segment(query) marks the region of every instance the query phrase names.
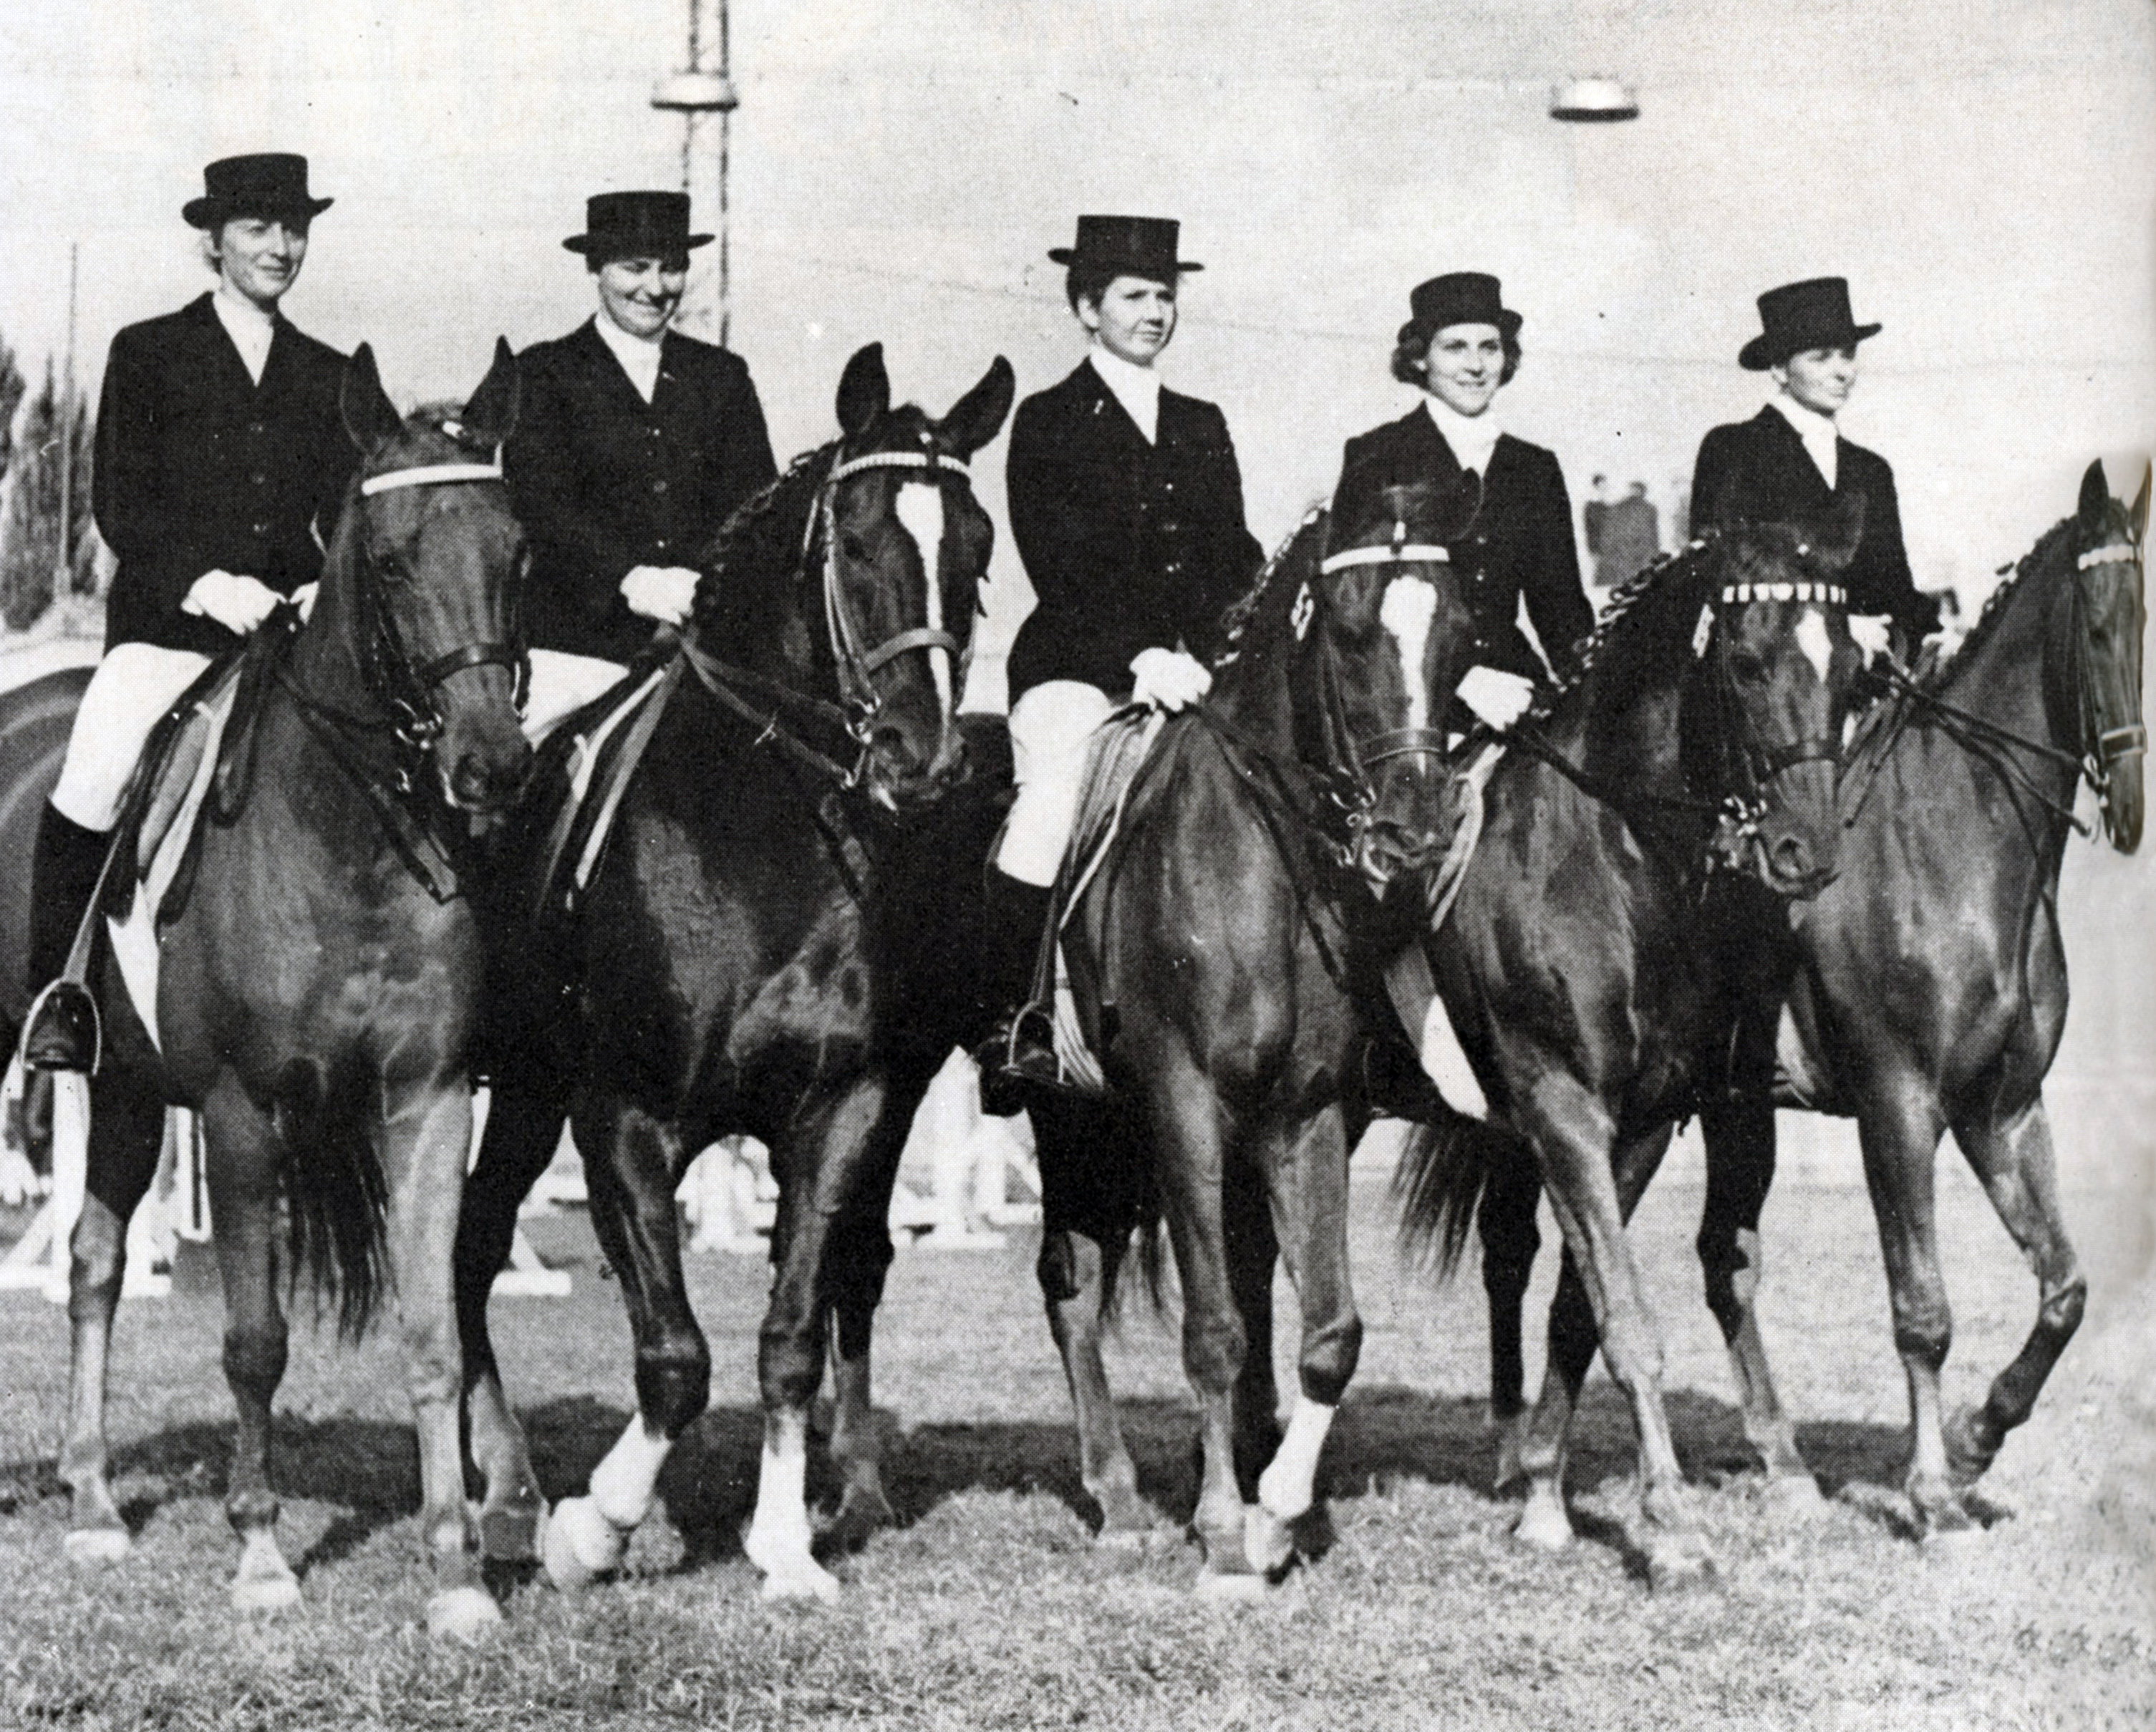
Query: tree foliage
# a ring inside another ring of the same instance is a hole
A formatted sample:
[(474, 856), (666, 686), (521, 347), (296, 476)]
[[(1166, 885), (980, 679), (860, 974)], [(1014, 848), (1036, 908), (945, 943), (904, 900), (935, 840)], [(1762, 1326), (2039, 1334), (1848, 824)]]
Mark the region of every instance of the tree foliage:
[[(49, 361), (40, 388), (22, 407), (14, 423), (3, 509), (0, 509), (0, 622), (12, 630), (23, 630), (43, 616), (63, 580), (69, 594), (93, 593), (96, 582), (96, 543), (91, 524), (90, 488), (93, 428), (87, 406), (73, 381), (58, 382)], [(64, 490), (67, 522), (61, 524)]]

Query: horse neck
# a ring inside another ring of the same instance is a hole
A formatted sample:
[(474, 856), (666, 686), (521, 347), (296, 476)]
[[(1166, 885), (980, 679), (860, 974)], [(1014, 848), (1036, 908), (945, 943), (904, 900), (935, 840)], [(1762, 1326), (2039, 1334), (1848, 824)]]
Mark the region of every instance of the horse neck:
[(1289, 677), (1291, 643), (1262, 643), (1249, 647), (1232, 662), (1217, 671), (1207, 705), (1245, 735), (1255, 740), (1278, 758), (1292, 759), (1296, 748), (1293, 694)]
[[(1983, 621), (1937, 685), (1938, 695), (1996, 727), (2072, 754), (2082, 751), (2077, 716), (2072, 713), (2071, 587), (2074, 580), (2070, 541), (2061, 540), (2025, 566), (1989, 619)], [(2065, 766), (2046, 764), (2042, 774), (2066, 777)]]
[(357, 534), (352, 526), (357, 510), (357, 500), (349, 497), (322, 566), (316, 602), (294, 648), (290, 665), (294, 683), (309, 698), (351, 715), (373, 715), (380, 707), (366, 677), (365, 645), (367, 626), (362, 595)]

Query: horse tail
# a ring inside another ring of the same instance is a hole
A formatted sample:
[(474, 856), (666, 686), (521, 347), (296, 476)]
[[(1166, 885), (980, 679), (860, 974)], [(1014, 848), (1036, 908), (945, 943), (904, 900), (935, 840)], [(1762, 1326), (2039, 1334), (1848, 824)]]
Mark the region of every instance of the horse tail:
[(1529, 1157), (1523, 1144), (1509, 1130), (1457, 1112), (1433, 1089), (1422, 1104), (1425, 1117), (1412, 1124), (1394, 1171), (1391, 1191), (1400, 1212), (1399, 1235), (1404, 1253), (1413, 1262), (1432, 1266), (1440, 1278), (1448, 1277), (1455, 1268), (1474, 1223), (1483, 1192), (1494, 1170)]
[(280, 1077), (272, 1116), (283, 1150), (282, 1180), (288, 1207), (290, 1282), (295, 1289), (304, 1269), (313, 1286), (317, 1315), (333, 1304), (341, 1339), (355, 1340), (363, 1334), (388, 1284), (387, 1242), (388, 1186), (371, 1129), (381, 1120), (380, 1080), (355, 1058), (339, 1058), (326, 1071), (319, 1063), (295, 1058)]
[(1109, 1296), (1106, 1314), (1111, 1322), (1121, 1314), (1127, 1297), (1142, 1297), (1147, 1312), (1157, 1316), (1165, 1311), (1168, 1304), (1167, 1279), (1171, 1260), (1164, 1213), (1158, 1191), (1148, 1176), (1134, 1228), (1134, 1255), (1127, 1251), (1116, 1289)]

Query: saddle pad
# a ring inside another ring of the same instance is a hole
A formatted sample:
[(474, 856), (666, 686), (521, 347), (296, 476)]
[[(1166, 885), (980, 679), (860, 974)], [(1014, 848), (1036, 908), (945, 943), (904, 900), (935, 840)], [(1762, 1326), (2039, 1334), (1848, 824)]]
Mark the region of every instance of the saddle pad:
[[(566, 784), (548, 828), (545, 850), (535, 883), (538, 909), (571, 905), (588, 884), (604, 847), (622, 797), (680, 677), (681, 661), (677, 656), (649, 671), (630, 676), (598, 702), (572, 716), (546, 744), (549, 755), (558, 753)], [(563, 866), (574, 853), (574, 872), (564, 880)]]

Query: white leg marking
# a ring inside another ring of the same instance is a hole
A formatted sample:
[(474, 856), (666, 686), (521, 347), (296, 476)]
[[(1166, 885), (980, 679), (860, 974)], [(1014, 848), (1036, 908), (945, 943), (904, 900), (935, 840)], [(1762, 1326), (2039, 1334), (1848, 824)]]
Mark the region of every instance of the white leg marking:
[[(896, 515), (916, 542), (925, 577), (926, 625), (932, 630), (943, 630), (940, 577), (940, 554), (944, 527), (944, 510), (942, 489), (934, 483), (909, 482), (900, 486), (895, 505)], [(947, 716), (951, 710), (952, 673), (947, 652), (932, 648), (927, 652), (942, 709)]]
[(1258, 1499), (1266, 1512), (1280, 1520), (1290, 1520), (1302, 1514), (1312, 1504), (1315, 1468), (1337, 1410), (1299, 1394), (1285, 1436), (1273, 1459), (1260, 1475)]
[(1395, 641), (1400, 658), (1409, 712), (1409, 726), (1422, 730), (1429, 725), (1430, 699), (1424, 665), (1428, 634), (1436, 606), (1436, 589), (1427, 579), (1399, 576), (1389, 583), (1380, 605), (1380, 622)]
[(746, 1554), (767, 1577), (762, 1591), (766, 1598), (814, 1598), (829, 1602), (838, 1598), (839, 1585), (809, 1555), (813, 1535), (804, 1496), (807, 1422), (806, 1412), (783, 1411), (767, 1417), (766, 1438), (761, 1462), (757, 1505), (744, 1545)]
[(633, 1531), (648, 1515), (654, 1497), (656, 1478), (673, 1446), (669, 1440), (648, 1432), (641, 1416), (634, 1417), (615, 1445), (592, 1474), (588, 1492), (602, 1514), (614, 1526)]
[(1824, 618), (1818, 607), (1807, 606), (1799, 617), (1794, 634), (1798, 646), (1813, 666), (1823, 683), (1828, 677), (1832, 650), (1831, 638)]

